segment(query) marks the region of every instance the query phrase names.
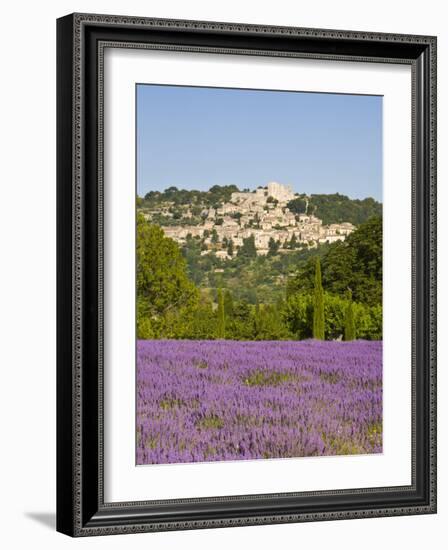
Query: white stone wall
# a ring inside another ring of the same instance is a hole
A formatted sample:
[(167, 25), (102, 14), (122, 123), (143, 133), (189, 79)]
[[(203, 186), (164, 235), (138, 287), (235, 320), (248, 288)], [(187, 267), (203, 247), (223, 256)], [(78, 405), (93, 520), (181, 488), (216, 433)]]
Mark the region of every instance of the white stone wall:
[(269, 182), (268, 185), (268, 195), (272, 197), (280, 202), (287, 202), (294, 198), (294, 193), (290, 185), (284, 185), (277, 182)]

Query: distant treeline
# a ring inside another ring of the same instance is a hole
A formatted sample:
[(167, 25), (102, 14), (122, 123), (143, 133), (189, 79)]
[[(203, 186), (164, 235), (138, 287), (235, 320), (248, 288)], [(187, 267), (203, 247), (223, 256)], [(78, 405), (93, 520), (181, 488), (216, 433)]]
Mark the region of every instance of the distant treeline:
[(335, 223), (349, 222), (355, 225), (359, 225), (365, 222), (371, 217), (382, 216), (382, 204), (376, 201), (372, 198), (358, 199), (351, 199), (347, 196), (338, 193), (334, 194), (312, 194), (309, 199), (308, 214), (314, 213), (317, 217), (322, 219), (324, 225)]
[(295, 275), (285, 282), (284, 293), (273, 303), (260, 303), (257, 298), (251, 303), (245, 299), (238, 299), (230, 289), (218, 287), (203, 291), (190, 279), (186, 261), (179, 247), (173, 240), (166, 237), (160, 227), (150, 224), (139, 214), (137, 225), (137, 334), (139, 339), (168, 338), (191, 339), (285, 340), (315, 337), (329, 339), (382, 339), (382, 219), (378, 217), (370, 219), (344, 241), (325, 246), (323, 255), (310, 255), (297, 269)]
[(168, 188), (164, 191), (150, 191), (142, 198), (140, 198), (141, 205), (149, 208), (153, 208), (167, 202), (172, 202), (176, 206), (198, 205), (217, 208), (224, 203), (229, 201), (233, 192), (239, 192), (238, 186), (232, 185), (223, 185), (225, 186), (214, 185), (208, 191), (188, 190), (183, 190), (173, 186)]
[[(314, 214), (321, 219), (325, 225), (333, 223), (348, 222), (358, 225), (367, 221), (370, 217), (382, 215), (382, 205), (372, 198), (358, 199), (352, 199), (344, 195), (336, 194), (313, 194), (308, 197), (304, 194), (300, 194), (286, 205), (296, 214), (305, 213)], [(188, 206), (192, 211), (193, 215), (198, 216), (204, 208), (218, 208), (230, 200), (232, 193), (241, 191), (238, 187), (234, 185), (214, 185), (208, 191), (188, 190), (182, 190), (172, 186), (163, 191), (151, 191), (143, 197), (139, 197), (138, 204), (141, 208), (155, 209), (166, 203), (173, 203), (174, 211), (178, 207)], [(242, 191), (249, 191), (249, 189), (243, 189)]]

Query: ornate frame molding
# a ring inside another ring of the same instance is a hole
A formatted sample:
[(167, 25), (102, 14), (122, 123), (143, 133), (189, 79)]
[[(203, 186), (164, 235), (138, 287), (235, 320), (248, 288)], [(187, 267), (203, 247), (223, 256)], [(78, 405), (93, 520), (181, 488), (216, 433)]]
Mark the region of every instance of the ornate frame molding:
[[(74, 14), (58, 20), (58, 526), (58, 530), (73, 536), (84, 536), (180, 529), (188, 529), (432, 513), (436, 513), (436, 59), (436, 37), (361, 32), (85, 14)], [(103, 48), (112, 47), (143, 48), (227, 54), (280, 56), (352, 61), (411, 64), (413, 77), (413, 159), (413, 331), (416, 336), (413, 340), (413, 482), (411, 486), (352, 490), (162, 501), (172, 507), (172, 514), (158, 520), (152, 515), (161, 501), (105, 503), (103, 493), (102, 405), (103, 401), (102, 338), (103, 310), (103, 210), (102, 141), (103, 119)], [(281, 514), (259, 511), (268, 499), (278, 502), (291, 497), (310, 500), (333, 497), (338, 506), (321, 511), (299, 507), (297, 512), (285, 505)], [(86, 318), (86, 303), (96, 305), (96, 329)], [(97, 412), (97, 420), (93, 428), (84, 421), (87, 410)], [(349, 497), (358, 499), (359, 507), (345, 509), (342, 503)], [(193, 512), (193, 505), (210, 505), (209, 514)], [(243, 506), (248, 500), (259, 503), (258, 512)], [(378, 494), (391, 495), (391, 503), (378, 503)], [(416, 390), (423, 382), (426, 388), (423, 404)], [(88, 122), (92, 113), (97, 113), (98, 123), (95, 128)], [(234, 44), (238, 36), (250, 44), (249, 48)], [(417, 424), (417, 410), (425, 410), (425, 418)], [(188, 44), (185, 32), (202, 44)], [(221, 503), (230, 509), (210, 512)], [(190, 518), (178, 519), (187, 514), (188, 505), (191, 509)], [(87, 244), (93, 234), (96, 246)], [(138, 37), (129, 38), (137, 29)]]

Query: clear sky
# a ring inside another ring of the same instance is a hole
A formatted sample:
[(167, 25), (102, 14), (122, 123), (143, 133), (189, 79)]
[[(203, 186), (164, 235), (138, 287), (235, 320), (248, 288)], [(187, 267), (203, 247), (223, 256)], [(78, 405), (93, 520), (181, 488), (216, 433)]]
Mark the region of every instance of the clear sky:
[(235, 184), (240, 188), (255, 188), (273, 181), (291, 185), (296, 193), (341, 193), (353, 198), (373, 197), (382, 202), (382, 97), (333, 94), (151, 85), (137, 85), (137, 192), (141, 197), (151, 190), (163, 190), (171, 186), (186, 189), (208, 190), (213, 185)]

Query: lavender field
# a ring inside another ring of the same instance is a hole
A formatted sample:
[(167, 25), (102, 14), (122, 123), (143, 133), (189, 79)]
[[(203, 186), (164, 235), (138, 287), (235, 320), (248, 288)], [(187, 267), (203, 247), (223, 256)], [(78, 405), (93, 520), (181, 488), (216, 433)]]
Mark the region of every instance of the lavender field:
[(238, 341), (138, 340), (137, 348), (137, 464), (196, 462), (247, 459), (382, 453), (382, 341), (359, 341), (343, 342), (310, 340), (302, 341)]

